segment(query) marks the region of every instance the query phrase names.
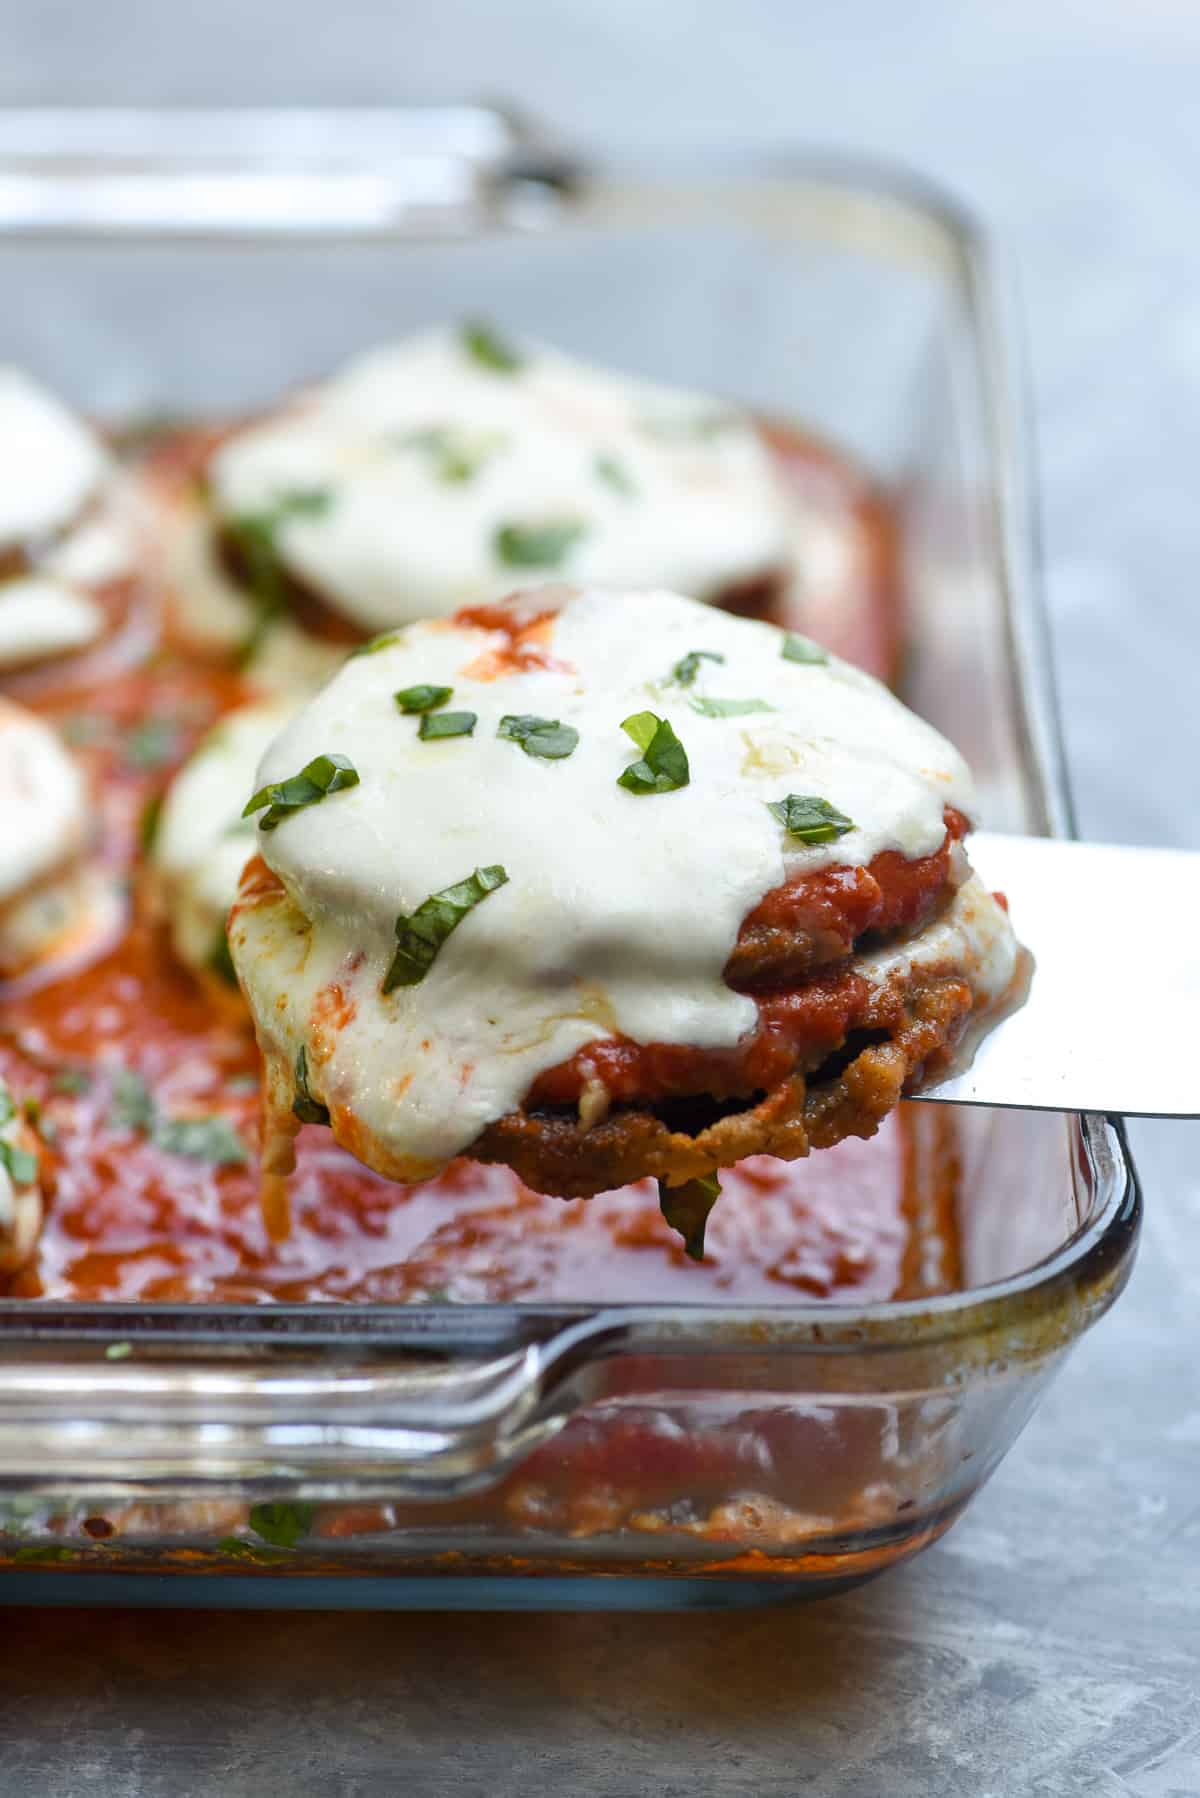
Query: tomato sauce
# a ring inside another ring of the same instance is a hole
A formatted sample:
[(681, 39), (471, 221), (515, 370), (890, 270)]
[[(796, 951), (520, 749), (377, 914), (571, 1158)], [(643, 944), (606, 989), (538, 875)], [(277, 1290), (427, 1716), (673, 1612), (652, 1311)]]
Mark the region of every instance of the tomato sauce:
[[(532, 1193), (507, 1169), (456, 1162), (439, 1178), (407, 1190), (390, 1185), (347, 1156), (320, 1126), (301, 1129), (291, 1190), (292, 1229), (284, 1242), (271, 1242), (263, 1225), (257, 1169), (259, 1060), (251, 1031), (235, 1003), (202, 986), (175, 961), (163, 932), (138, 906), (140, 844), (148, 808), (217, 717), (254, 695), (242, 676), (164, 648), (97, 678), (69, 670), (20, 697), (57, 724), (90, 773), (106, 863), (129, 893), (125, 928), (90, 964), (22, 978), (0, 990), (0, 1073), (32, 1110), (41, 1139), (47, 1217), (35, 1259), (9, 1281), (12, 1296), (86, 1300), (331, 1301), (523, 1300), (784, 1302), (812, 1298), (876, 1299), (944, 1288), (956, 1279), (951, 1184), (930, 1210), (929, 1120), (896, 1113), (870, 1143), (850, 1140), (801, 1164), (756, 1158), (723, 1175), (723, 1197), (710, 1218), (704, 1263), (693, 1263), (661, 1216), (651, 1181), (578, 1203)], [(844, 464), (817, 444), (771, 427), (791, 479), (852, 541), (847, 553), (856, 585), (830, 645), (878, 670), (890, 670), (896, 639), (894, 544), (885, 507)], [(909, 904), (922, 876), (898, 898), (905, 874), (873, 865), (867, 873), (881, 897), (835, 881), (802, 895), (807, 909)], [(795, 916), (795, 893), (755, 916), (768, 927)], [(819, 637), (821, 616), (801, 605), (784, 621)], [(835, 977), (825, 982), (831, 1030), (844, 993)], [(535, 626), (518, 652), (540, 654)], [(592, 1050), (620, 1058), (625, 1044)]]

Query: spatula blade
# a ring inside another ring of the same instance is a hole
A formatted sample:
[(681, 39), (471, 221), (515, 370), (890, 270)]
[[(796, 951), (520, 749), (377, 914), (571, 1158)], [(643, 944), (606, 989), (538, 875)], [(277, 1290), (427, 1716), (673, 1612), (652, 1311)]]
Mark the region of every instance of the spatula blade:
[(986, 886), (1007, 896), (1017, 937), (1031, 952), (1035, 963), (1027, 999), (982, 1039), (968, 1068), (922, 1091), (921, 1099), (996, 1106), (1189, 1118), (1200, 1116), (1200, 852), (1122, 847), (980, 833), (968, 841), (970, 860)]

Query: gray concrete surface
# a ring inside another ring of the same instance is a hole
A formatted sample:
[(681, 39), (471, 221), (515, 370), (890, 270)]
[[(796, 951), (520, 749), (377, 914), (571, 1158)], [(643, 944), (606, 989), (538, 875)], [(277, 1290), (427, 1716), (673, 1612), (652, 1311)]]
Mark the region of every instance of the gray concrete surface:
[[(940, 1548), (884, 1582), (814, 1608), (703, 1617), (423, 1617), (8, 1614), (0, 1696), (0, 1793), (75, 1795), (472, 1794), (813, 1794), (825, 1798), (1196, 1798), (1200, 1791), (1200, 1130), (1144, 1125), (1134, 1132), (1149, 1200), (1142, 1260), (1121, 1306), (1083, 1346), (997, 1478)], [(1199, 846), (1200, 475), (1200, 14), (1193, 0), (906, 0), (739, 0), (735, 6), (683, 0), (440, 0), (438, 5), (216, 0), (193, 10), (136, 0), (0, 0), (0, 101), (369, 101), (488, 92), (513, 97), (575, 137), (843, 145), (894, 153), (959, 187), (1015, 248), (1023, 271), (1040, 439), (1049, 589), (1081, 822), (1092, 836)]]

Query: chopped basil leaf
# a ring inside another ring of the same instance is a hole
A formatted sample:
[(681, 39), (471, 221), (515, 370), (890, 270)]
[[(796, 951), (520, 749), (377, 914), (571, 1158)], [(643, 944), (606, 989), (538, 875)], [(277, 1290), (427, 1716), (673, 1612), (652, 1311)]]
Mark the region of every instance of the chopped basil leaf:
[(403, 640), (405, 633), (402, 629), (384, 632), (355, 647), (350, 653), (348, 659), (375, 654), (393, 646)]
[(510, 566), (525, 568), (542, 568), (559, 566), (577, 542), (587, 534), (587, 524), (575, 519), (559, 519), (541, 523), (521, 524), (517, 523), (501, 526), (494, 532), (493, 547), (499, 560)]
[(792, 632), (785, 633), (781, 649), (782, 658), (796, 663), (812, 665), (823, 665), (828, 663), (829, 659), (828, 653), (808, 637)]
[(674, 665), (670, 678), (674, 684), (685, 687), (694, 684), (700, 669), (700, 663), (703, 658), (720, 664), (724, 664), (725, 658), (721, 653), (702, 650), (689, 651)]
[(36, 1180), (38, 1171), (38, 1162), (35, 1155), (0, 1137), (0, 1168), (4, 1168), (10, 1176), (13, 1185), (18, 1187), (32, 1184)]
[(178, 752), (179, 742), (177, 728), (172, 720), (152, 717), (143, 720), (126, 735), (124, 747), (124, 757), (129, 766), (145, 770), (153, 770), (165, 766), (175, 758)]
[(155, 1102), (146, 1083), (134, 1069), (120, 1068), (113, 1074), (111, 1120), (114, 1129), (146, 1132), (152, 1128), (155, 1117)]
[(774, 712), (776, 708), (757, 698), (740, 700), (694, 696), (688, 701), (692, 710), (704, 717), (715, 718)]
[(721, 1191), (718, 1175), (714, 1173), (671, 1187), (662, 1178), (658, 1182), (661, 1212), (668, 1225), (683, 1237), (685, 1251), (690, 1258), (699, 1262), (703, 1259), (706, 1226), (709, 1215)]
[(500, 720), (497, 735), (517, 742), (529, 755), (546, 759), (563, 759), (570, 756), (578, 745), (579, 733), (574, 727), (533, 715), (505, 715)]
[(221, 1166), (244, 1165), (248, 1159), (246, 1147), (228, 1119), (220, 1115), (182, 1118), (160, 1118), (153, 1124), (152, 1139), (156, 1146), (167, 1152)]
[(426, 712), (421, 716), (417, 735), (422, 740), (433, 740), (472, 735), (477, 719), (477, 714), (470, 711), (456, 712)]
[(666, 793), (686, 786), (691, 778), (686, 752), (669, 722), (648, 711), (630, 716), (621, 726), (643, 752), (643, 758), (629, 765), (618, 778), (618, 784), (634, 794)]
[(166, 793), (160, 792), (150, 798), (143, 809), (139, 826), (139, 840), (142, 853), (147, 854), (152, 850), (161, 818), (161, 814)]
[(129, 1358), (133, 1352), (133, 1344), (128, 1341), (119, 1341), (106, 1345), (104, 1352), (105, 1360), (116, 1361)]
[(270, 504), (257, 511), (238, 514), (224, 521), (225, 536), (236, 552), (244, 585), (255, 602), (258, 614), (249, 636), (241, 648), (239, 659), (243, 667), (258, 649), (269, 626), (286, 605), (286, 589), (277, 540), (280, 527), (291, 519), (319, 517), (329, 510), (334, 498), (328, 489), (286, 489), (277, 494)]
[(90, 1090), (92, 1078), (88, 1069), (81, 1067), (65, 1067), (56, 1073), (51, 1082), (51, 1089), (56, 1093), (75, 1095), (83, 1094)]
[(16, 1105), (8, 1088), (4, 1083), (0, 1081), (0, 1128), (16, 1116)]
[(274, 830), (291, 812), (319, 802), (329, 795), (359, 784), (360, 777), (348, 758), (337, 754), (317, 756), (303, 768), (299, 774), (281, 782), (268, 784), (254, 794), (243, 809), (241, 816), (245, 818), (266, 807), (263, 818), (259, 822), (260, 831)]
[(596, 477), (602, 481), (622, 497), (631, 498), (637, 496), (638, 488), (626, 465), (616, 457), (605, 454), (598, 454), (594, 459), (593, 466)]
[(517, 373), (524, 365), (524, 357), (493, 327), (483, 321), (467, 320), (460, 328), (461, 342), (467, 353), (483, 366), (495, 372), (509, 374)]
[(227, 984), (236, 988), (238, 984), (236, 971), (231, 955), (226, 928), (223, 924), (218, 927), (207, 961), (207, 966), (210, 971)]
[(396, 919), (395, 930), (398, 946), (380, 989), (386, 995), (397, 987), (415, 985), (425, 977), (442, 946), (464, 917), (489, 894), (508, 882), (509, 876), (501, 865), (477, 868), (467, 879), (431, 895), (411, 914), (402, 914)]
[(425, 713), (443, 707), (452, 696), (453, 688), (446, 686), (437, 686), (425, 684), (419, 684), (393, 693), (394, 702), (401, 712), (407, 714)]
[(295, 1081), (296, 1091), (292, 1106), (293, 1114), (303, 1122), (325, 1125), (330, 1124), (330, 1113), (327, 1107), (313, 1097), (309, 1089), (306, 1048), (301, 1046), (295, 1061)]
[(782, 801), (768, 802), (768, 809), (789, 835), (796, 837), (808, 844), (821, 844), (835, 840), (855, 828), (854, 822), (820, 797), (789, 794)]
[(422, 450), (429, 458), (436, 478), (446, 484), (464, 483), (474, 478), (480, 470), (507, 442), (506, 436), (500, 432), (472, 431), (446, 425), (415, 431), (394, 440), (397, 448)]
[(263, 1540), (278, 1548), (293, 1548), (300, 1538), (308, 1534), (311, 1529), (316, 1509), (310, 1502), (275, 1502), (258, 1504), (251, 1508), (248, 1521), (251, 1529)]
[(160, 1116), (153, 1095), (143, 1079), (134, 1069), (118, 1068), (113, 1076), (111, 1122), (115, 1129), (138, 1132), (165, 1152), (210, 1162), (216, 1166), (244, 1164), (248, 1159), (246, 1147), (228, 1119), (222, 1116), (172, 1118)]

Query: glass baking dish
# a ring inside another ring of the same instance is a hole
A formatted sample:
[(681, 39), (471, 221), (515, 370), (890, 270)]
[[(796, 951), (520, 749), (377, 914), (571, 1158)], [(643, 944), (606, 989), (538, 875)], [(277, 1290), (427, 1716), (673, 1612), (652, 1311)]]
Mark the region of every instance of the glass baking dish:
[[(1141, 1214), (1136, 1178), (1115, 1119), (912, 1107), (915, 1149), (954, 1129), (967, 1291), (922, 1302), (716, 1306), (125, 1306), (0, 1300), (0, 1598), (13, 1602), (423, 1606), (681, 1606), (824, 1592), (875, 1573), (937, 1539), (1000, 1461), (1075, 1339), (1111, 1305), (1129, 1273)], [(371, 113), (11, 113), (0, 117), (0, 255), (5, 353), (105, 419), (242, 412), (366, 343), (444, 316), (482, 313), (601, 361), (732, 395), (768, 415), (794, 417), (850, 450), (892, 496), (901, 525), (907, 603), (904, 696), (958, 742), (976, 769), (989, 825), (1044, 833), (1070, 828), (1044, 641), (1024, 432), (1001, 291), (977, 227), (943, 196), (893, 172), (815, 158), (756, 169), (579, 166), (497, 112), (472, 107)]]

